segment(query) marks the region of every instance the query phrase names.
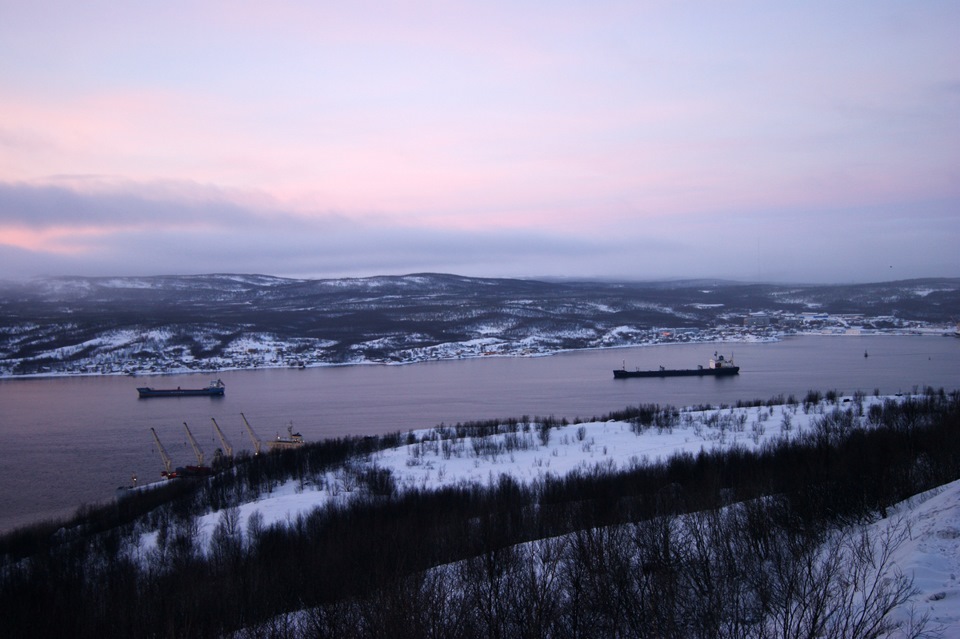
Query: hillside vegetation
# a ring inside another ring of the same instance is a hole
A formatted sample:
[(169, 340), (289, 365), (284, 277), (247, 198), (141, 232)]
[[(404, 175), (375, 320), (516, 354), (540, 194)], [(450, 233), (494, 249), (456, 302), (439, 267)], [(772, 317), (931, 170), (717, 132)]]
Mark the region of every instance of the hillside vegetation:
[[(914, 591), (910, 578), (896, 571), (889, 558), (906, 533), (896, 528), (879, 533), (865, 526), (908, 497), (960, 478), (960, 393), (929, 389), (919, 395), (888, 399), (812, 392), (803, 399), (781, 398), (720, 409), (703, 407), (695, 423), (673, 407), (635, 406), (578, 425), (538, 418), (451, 425), (388, 437), (338, 439), (243, 460), (202, 482), (177, 481), (134, 493), (107, 508), (87, 509), (71, 522), (53, 522), (14, 532), (0, 539), (0, 624), (6, 636), (151, 637), (839, 637), (930, 636), (923, 617), (899, 617)], [(487, 481), (416, 485), (386, 461), (399, 450), (416, 472), (427, 457), (465, 459), (465, 468), (521, 455), (525, 445), (546, 451), (568, 446), (590, 453), (591, 434), (615, 427), (637, 440), (700, 427), (717, 445), (619, 464), (601, 462), (525, 480), (509, 473), (489, 474)], [(249, 508), (291, 485), (299, 492), (319, 491), (334, 496), (312, 509), (272, 522)], [(212, 532), (200, 522), (216, 512)]]

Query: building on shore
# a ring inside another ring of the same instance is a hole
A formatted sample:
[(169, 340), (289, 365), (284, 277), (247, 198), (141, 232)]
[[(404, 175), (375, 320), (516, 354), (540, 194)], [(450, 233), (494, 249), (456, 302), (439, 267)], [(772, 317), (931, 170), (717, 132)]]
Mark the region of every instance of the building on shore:
[(768, 314), (761, 312), (751, 313), (744, 318), (744, 326), (748, 328), (762, 328), (770, 326), (770, 317)]

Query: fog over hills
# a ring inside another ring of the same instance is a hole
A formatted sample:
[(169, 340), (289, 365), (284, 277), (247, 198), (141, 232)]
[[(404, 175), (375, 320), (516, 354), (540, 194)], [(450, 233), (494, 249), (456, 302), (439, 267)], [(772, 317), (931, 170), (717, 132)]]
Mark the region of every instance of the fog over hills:
[[(100, 278), (60, 277), (0, 284), (0, 375), (45, 374), (150, 373), (237, 368), (379, 362), (404, 362), (487, 355), (534, 355), (568, 349), (614, 347), (669, 341), (772, 339), (789, 332), (953, 330), (960, 315), (960, 279), (927, 279), (868, 284), (799, 286), (721, 281), (615, 282), (472, 278), (446, 274), (420, 274), (341, 279), (291, 279), (260, 275), (210, 275)], [(761, 319), (748, 323), (745, 318), (759, 314)]]

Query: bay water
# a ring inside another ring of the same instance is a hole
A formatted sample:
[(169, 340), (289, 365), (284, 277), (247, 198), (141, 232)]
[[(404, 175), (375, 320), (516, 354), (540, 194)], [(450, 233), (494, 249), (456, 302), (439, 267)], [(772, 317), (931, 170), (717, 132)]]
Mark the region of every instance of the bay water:
[[(728, 404), (783, 395), (802, 399), (808, 390), (896, 394), (927, 388), (960, 389), (960, 339), (940, 336), (794, 336), (771, 343), (683, 344), (569, 352), (544, 357), (512, 358), (497, 357), (400, 365), (366, 365), (252, 370), (170, 376), (37, 378), (0, 380), (0, 532), (44, 518), (67, 515), (81, 505), (112, 499), (117, 487), (130, 484), (134, 474), (141, 483), (158, 480), (162, 464), (149, 429), (154, 428), (177, 466), (196, 463), (182, 423), (187, 422), (208, 459), (220, 445), (210, 419), (215, 418), (236, 452), (253, 448), (239, 414), (243, 413), (262, 440), (286, 434), (288, 425), (309, 441), (338, 436), (380, 434), (481, 419), (548, 416), (587, 419), (641, 403), (679, 406)], [(739, 376), (723, 378), (702, 377), (613, 379), (613, 368), (696, 368), (717, 352), (733, 357), (741, 369)], [(138, 399), (137, 386), (201, 388), (217, 377), (225, 382), (224, 398), (197, 397)]]

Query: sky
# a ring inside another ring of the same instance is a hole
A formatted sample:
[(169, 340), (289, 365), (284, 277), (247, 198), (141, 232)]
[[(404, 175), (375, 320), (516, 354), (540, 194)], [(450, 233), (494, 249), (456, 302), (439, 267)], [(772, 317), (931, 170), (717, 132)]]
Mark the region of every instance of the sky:
[(52, 275), (136, 275), (228, 272), (316, 278), (442, 272), (473, 276), (631, 279), (720, 278), (749, 281), (836, 283), (960, 276), (960, 4), (954, 0), (731, 1), (313, 2), (99, 2), (0, 0), (0, 280)]

